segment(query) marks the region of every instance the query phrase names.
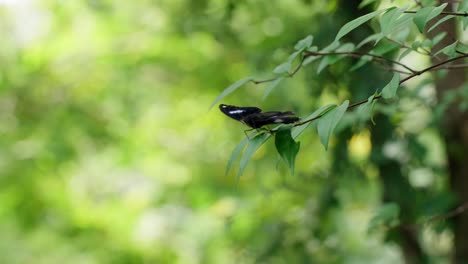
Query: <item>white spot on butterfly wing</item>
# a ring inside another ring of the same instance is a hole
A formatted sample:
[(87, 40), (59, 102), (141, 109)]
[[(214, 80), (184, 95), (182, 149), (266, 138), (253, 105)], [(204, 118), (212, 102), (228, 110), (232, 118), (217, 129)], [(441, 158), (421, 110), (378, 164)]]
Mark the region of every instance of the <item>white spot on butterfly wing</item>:
[(238, 110), (234, 110), (227, 112), (230, 114), (239, 114), (247, 111), (239, 109)]

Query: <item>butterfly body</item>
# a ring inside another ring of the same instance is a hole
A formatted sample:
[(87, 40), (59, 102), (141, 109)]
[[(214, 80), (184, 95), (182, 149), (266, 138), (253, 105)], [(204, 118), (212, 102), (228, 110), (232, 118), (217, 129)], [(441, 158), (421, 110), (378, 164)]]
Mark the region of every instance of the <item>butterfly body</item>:
[(245, 124), (252, 128), (256, 129), (266, 125), (275, 124), (288, 124), (296, 122), (300, 120), (293, 112), (289, 111), (283, 112), (278, 111), (262, 112), (261, 108), (255, 107), (241, 107), (229, 105), (221, 104), (219, 107), (221, 111), (228, 116)]

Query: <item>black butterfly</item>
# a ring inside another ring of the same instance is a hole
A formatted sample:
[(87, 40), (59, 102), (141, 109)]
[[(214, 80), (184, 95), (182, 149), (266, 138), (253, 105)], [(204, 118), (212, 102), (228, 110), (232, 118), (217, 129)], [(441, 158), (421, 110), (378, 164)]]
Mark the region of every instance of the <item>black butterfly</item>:
[(245, 124), (254, 129), (262, 128), (260, 127), (271, 124), (288, 124), (296, 122), (300, 120), (292, 111), (282, 112), (278, 111), (262, 112), (261, 108), (255, 107), (239, 107), (230, 105), (220, 104), (219, 107), (221, 111), (228, 116)]

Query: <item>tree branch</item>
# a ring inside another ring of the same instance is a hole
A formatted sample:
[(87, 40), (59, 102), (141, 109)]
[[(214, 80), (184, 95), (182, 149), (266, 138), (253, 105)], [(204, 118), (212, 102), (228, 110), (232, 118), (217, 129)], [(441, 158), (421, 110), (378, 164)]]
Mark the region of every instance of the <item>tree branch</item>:
[[(450, 15), (457, 16), (468, 17), (468, 13), (464, 13), (452, 12), (442, 12), (438, 15)], [(415, 13), (418, 11), (405, 11), (402, 13)]]
[[(426, 72), (428, 72), (434, 70), (442, 69), (441, 66), (460, 59), (467, 58), (468, 54), (464, 54), (466, 55), (459, 56), (454, 58), (448, 59), (439, 63), (432, 65), (420, 71), (416, 71), (409, 76), (401, 80), (400, 79), (399, 85), (400, 85), (409, 80)], [(303, 125), (305, 124), (321, 118), (324, 114), (321, 114), (321, 115), (295, 124), (294, 127)], [(368, 102), (368, 98), (359, 102), (354, 103), (348, 106), (347, 111)], [(377, 100), (381, 98), (383, 96), (379, 95), (378, 95), (373, 98), (373, 100)], [(457, 65), (452, 65), (455, 66)]]
[(336, 55), (346, 55), (354, 57), (358, 57), (369, 56), (374, 58), (378, 60), (385, 61), (398, 65), (406, 69), (412, 73), (413, 73), (417, 72), (404, 64), (394, 60), (383, 57), (383, 56), (370, 53), (360, 52), (305, 52), (304, 55), (305, 57), (314, 56)]

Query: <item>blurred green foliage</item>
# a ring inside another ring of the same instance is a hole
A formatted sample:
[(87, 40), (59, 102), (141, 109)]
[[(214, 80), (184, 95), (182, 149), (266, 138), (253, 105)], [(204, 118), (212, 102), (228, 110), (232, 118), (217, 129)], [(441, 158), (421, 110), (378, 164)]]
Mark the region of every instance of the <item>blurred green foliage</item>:
[[(246, 76), (268, 77), (269, 72), (285, 60), (298, 40), (313, 32), (315, 43), (324, 46), (333, 40), (335, 33), (347, 20), (345, 7), (336, 1), (235, 1), (227, 0), (195, 1), (125, 1), (121, 0), (23, 1), (0, 1), (0, 263), (396, 263), (402, 260), (397, 244), (384, 242), (384, 230), (367, 233), (368, 224), (381, 202), (380, 180), (375, 159), (371, 160), (370, 123), (342, 127), (340, 136), (331, 140), (332, 149), (326, 153), (317, 136), (301, 137), (301, 152), (296, 159), (295, 175), (291, 176), (286, 165), (280, 162), (272, 141), (259, 149), (236, 185), (236, 169), (224, 176), (226, 163), (232, 150), (244, 136), (241, 124), (228, 119), (216, 109), (208, 110), (209, 105), (224, 88)], [(391, 74), (367, 67), (345, 75), (352, 63), (344, 61), (317, 75), (314, 69), (301, 70), (294, 78), (281, 82), (265, 102), (261, 99), (268, 85), (247, 85), (225, 99), (226, 103), (261, 106), (266, 109), (293, 109), (303, 116), (328, 103), (337, 103), (346, 99), (364, 99), (372, 95), (378, 85), (385, 84)], [(444, 160), (438, 135), (424, 124), (405, 123), (408, 117), (395, 115), (393, 121), (400, 126), (379, 158), (403, 160), (407, 167), (416, 167), (410, 179), (430, 194), (435, 190), (444, 190)], [(442, 191), (436, 203), (420, 205), (429, 215), (447, 208), (453, 199)], [(438, 245), (427, 244), (443, 256), (447, 256), (447, 232), (440, 232)], [(405, 148), (413, 148), (422, 155), (414, 162), (405, 156)], [(431, 109), (426, 105), (407, 113), (421, 117)], [(379, 111), (399, 113), (397, 106), (384, 104)], [(357, 117), (352, 113), (345, 117), (351, 125)], [(399, 108), (420, 102), (410, 99)], [(365, 33), (357, 32), (351, 38), (360, 37)], [(408, 139), (407, 134), (418, 135)], [(430, 173), (430, 182), (424, 181)]]

